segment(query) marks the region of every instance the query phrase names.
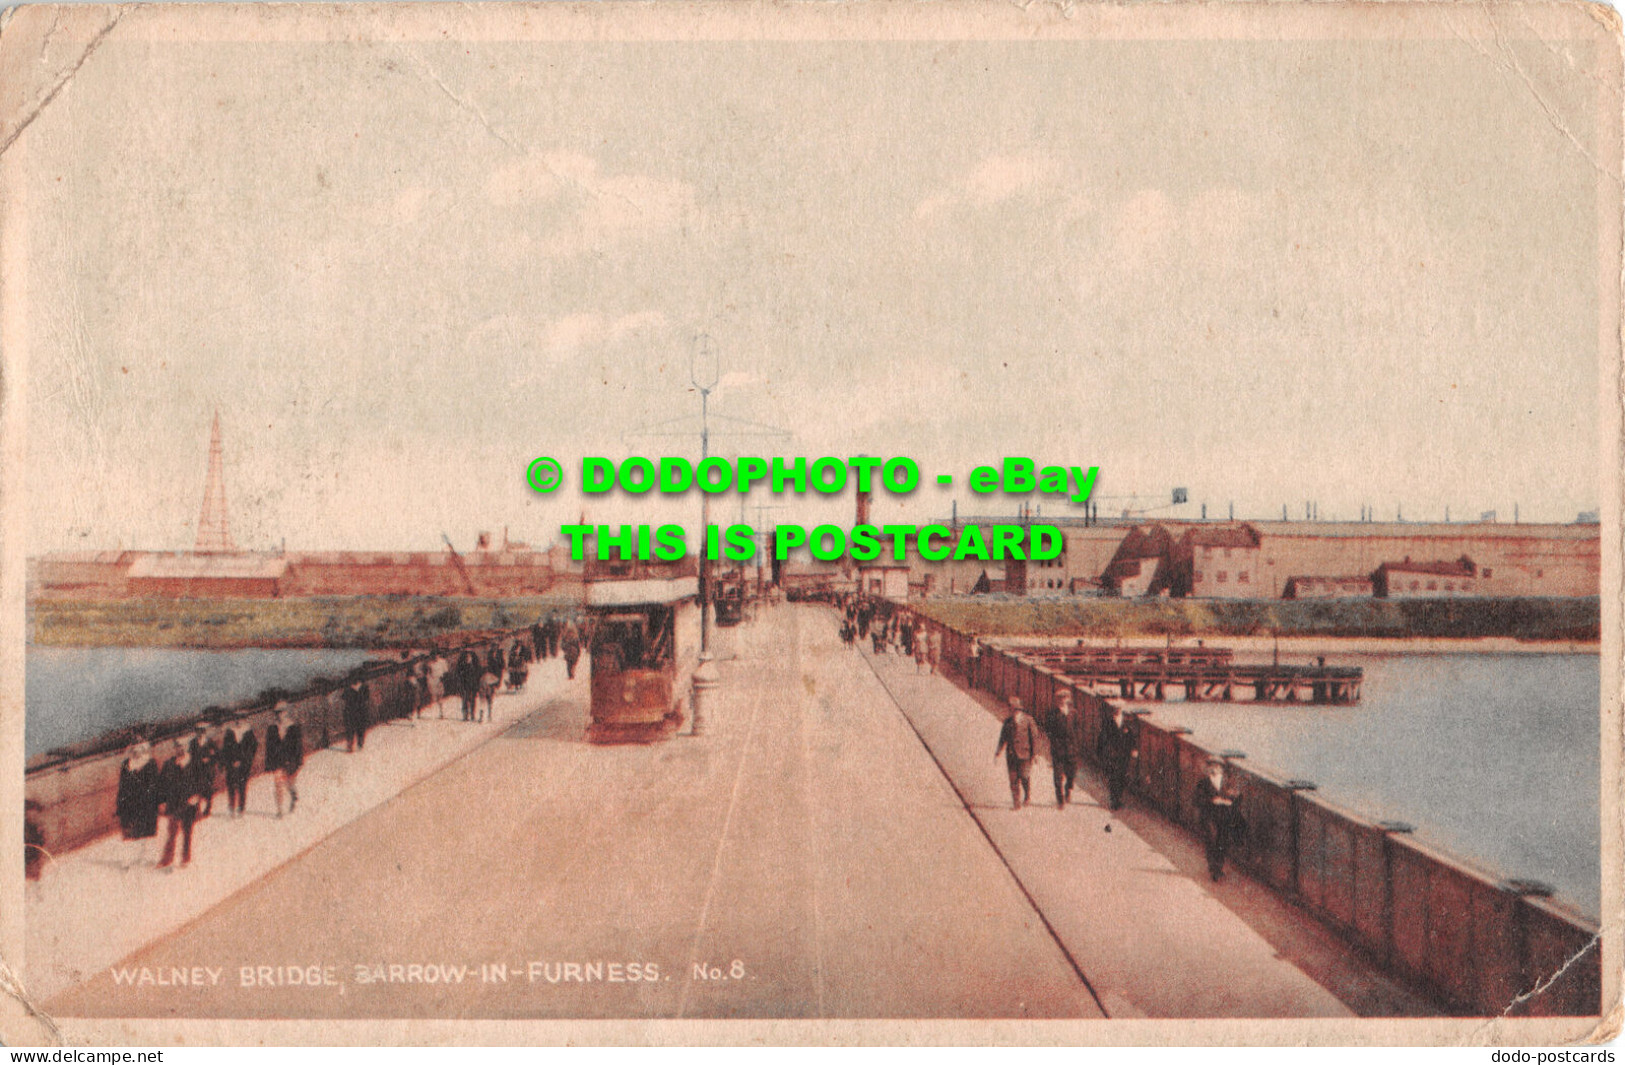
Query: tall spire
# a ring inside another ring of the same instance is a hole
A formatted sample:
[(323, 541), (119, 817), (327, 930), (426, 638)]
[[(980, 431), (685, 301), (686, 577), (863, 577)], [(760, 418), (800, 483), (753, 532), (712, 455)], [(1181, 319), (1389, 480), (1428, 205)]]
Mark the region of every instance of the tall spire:
[(214, 415), (202, 509), (198, 525), (195, 551), (199, 553), (212, 552), (231, 552), (237, 550), (231, 538), (223, 475), (223, 453), (219, 415), (217, 409)]

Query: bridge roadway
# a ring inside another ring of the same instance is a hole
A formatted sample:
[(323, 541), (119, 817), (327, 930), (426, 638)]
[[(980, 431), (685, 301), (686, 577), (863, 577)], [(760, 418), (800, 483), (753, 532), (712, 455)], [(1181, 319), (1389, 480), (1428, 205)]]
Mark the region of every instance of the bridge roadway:
[[(1010, 812), (994, 714), (942, 677), (915, 674), (913, 662), (842, 648), (827, 610), (784, 605), (737, 629), (717, 631), (724, 678), (705, 735), (647, 747), (585, 746), (586, 683), (539, 674), (533, 711), (221, 901), (198, 903), (195, 918), (86, 979), (79, 973), (48, 1000), (47, 1011), (64, 1016), (574, 1018), (1337, 1016), (1431, 1012), (1295, 910), (1239, 875), (1210, 886), (1194, 842), (1145, 811), (1106, 812), (1094, 781), (1071, 807), (1057, 811), (1041, 764), (1032, 808)], [(259, 966), (323, 966), (335, 986), (260, 986)], [(177, 897), (208, 894), (188, 872), (133, 871)], [(198, 968), (220, 971), (202, 987), (119, 982)]]

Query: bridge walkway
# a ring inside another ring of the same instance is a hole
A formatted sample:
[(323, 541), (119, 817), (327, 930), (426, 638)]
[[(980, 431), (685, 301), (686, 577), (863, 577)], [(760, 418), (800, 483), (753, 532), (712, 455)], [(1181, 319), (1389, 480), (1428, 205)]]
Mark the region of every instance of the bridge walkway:
[[(916, 674), (913, 662), (843, 648), (827, 610), (785, 605), (737, 629), (716, 630), (723, 677), (706, 734), (649, 746), (586, 746), (586, 683), (541, 673), (492, 729), (446, 759), (367, 784), (392, 794), (341, 824), (266, 819), (266, 826), (306, 835), (253, 861), (223, 841), (246, 822), (212, 824), (187, 872), (58, 870), (40, 887), (59, 893), (71, 878), (109, 906), (79, 904), (77, 940), (60, 938), (27, 972), (53, 972), (46, 1009), (63, 1016), (573, 1018), (1005, 1018), (1345, 1016), (1430, 1013), (1305, 916), (1238, 874), (1210, 886), (1195, 842), (1145, 810), (1105, 811), (1092, 777), (1080, 802), (1056, 811), (1041, 764), (1032, 808), (1011, 812), (993, 713), (944, 677)], [(139, 976), (200, 968), (223, 974), (205, 987), (146, 984)], [(278, 982), (289, 965), (331, 971), (335, 983), (315, 987)], [(167, 918), (128, 932), (119, 925), (142, 905), (166, 905)], [(438, 735), (422, 726), (380, 730), (410, 746)], [(302, 791), (312, 798), (332, 782), (313, 762)], [(87, 950), (88, 939), (112, 932), (118, 946)], [(93, 866), (93, 847), (62, 864)], [(361, 756), (318, 755), (354, 768)]]

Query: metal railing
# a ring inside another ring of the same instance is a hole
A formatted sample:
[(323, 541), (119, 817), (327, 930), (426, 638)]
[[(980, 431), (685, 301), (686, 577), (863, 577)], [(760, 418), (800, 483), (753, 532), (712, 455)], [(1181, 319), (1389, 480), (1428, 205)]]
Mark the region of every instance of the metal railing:
[[(1254, 768), (1233, 763), (1229, 771), (1239, 783), (1238, 808), (1246, 824), (1245, 838), (1232, 855), (1238, 865), (1341, 936), (1360, 953), (1417, 988), (1449, 1012), (1472, 1016), (1597, 1016), (1601, 1007), (1601, 962), (1598, 924), (1547, 897), (1551, 889), (1534, 882), (1502, 879), (1412, 838), (1410, 825), (1374, 822), (1321, 798), (1311, 782), (1281, 779)], [(974, 637), (899, 605), (923, 628), (941, 633), (943, 662), (952, 678), (1002, 698), (1018, 695), (1036, 716), (1049, 712), (1060, 689), (1071, 689), (1086, 731), (1085, 754), (1091, 759), (1108, 704), (1041, 662), (984, 643), (973, 656)], [(1200, 820), (1193, 793), (1213, 753), (1191, 741), (1185, 728), (1161, 725), (1138, 714), (1138, 753), (1128, 789), (1169, 820), (1197, 832)]]

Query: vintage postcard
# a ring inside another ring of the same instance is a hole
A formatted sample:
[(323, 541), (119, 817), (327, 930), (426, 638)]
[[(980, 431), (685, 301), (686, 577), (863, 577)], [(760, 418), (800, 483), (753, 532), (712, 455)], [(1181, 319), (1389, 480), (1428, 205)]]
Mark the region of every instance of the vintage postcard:
[(574, 1043), (1587, 1043), (1619, 1031), (1621, 30), (1613, 10), (1590, 3), (1376, 4), (609, 3), (523, 5), (22, 5), (0, 21), (0, 846), (0, 1039), (9, 1044)]

